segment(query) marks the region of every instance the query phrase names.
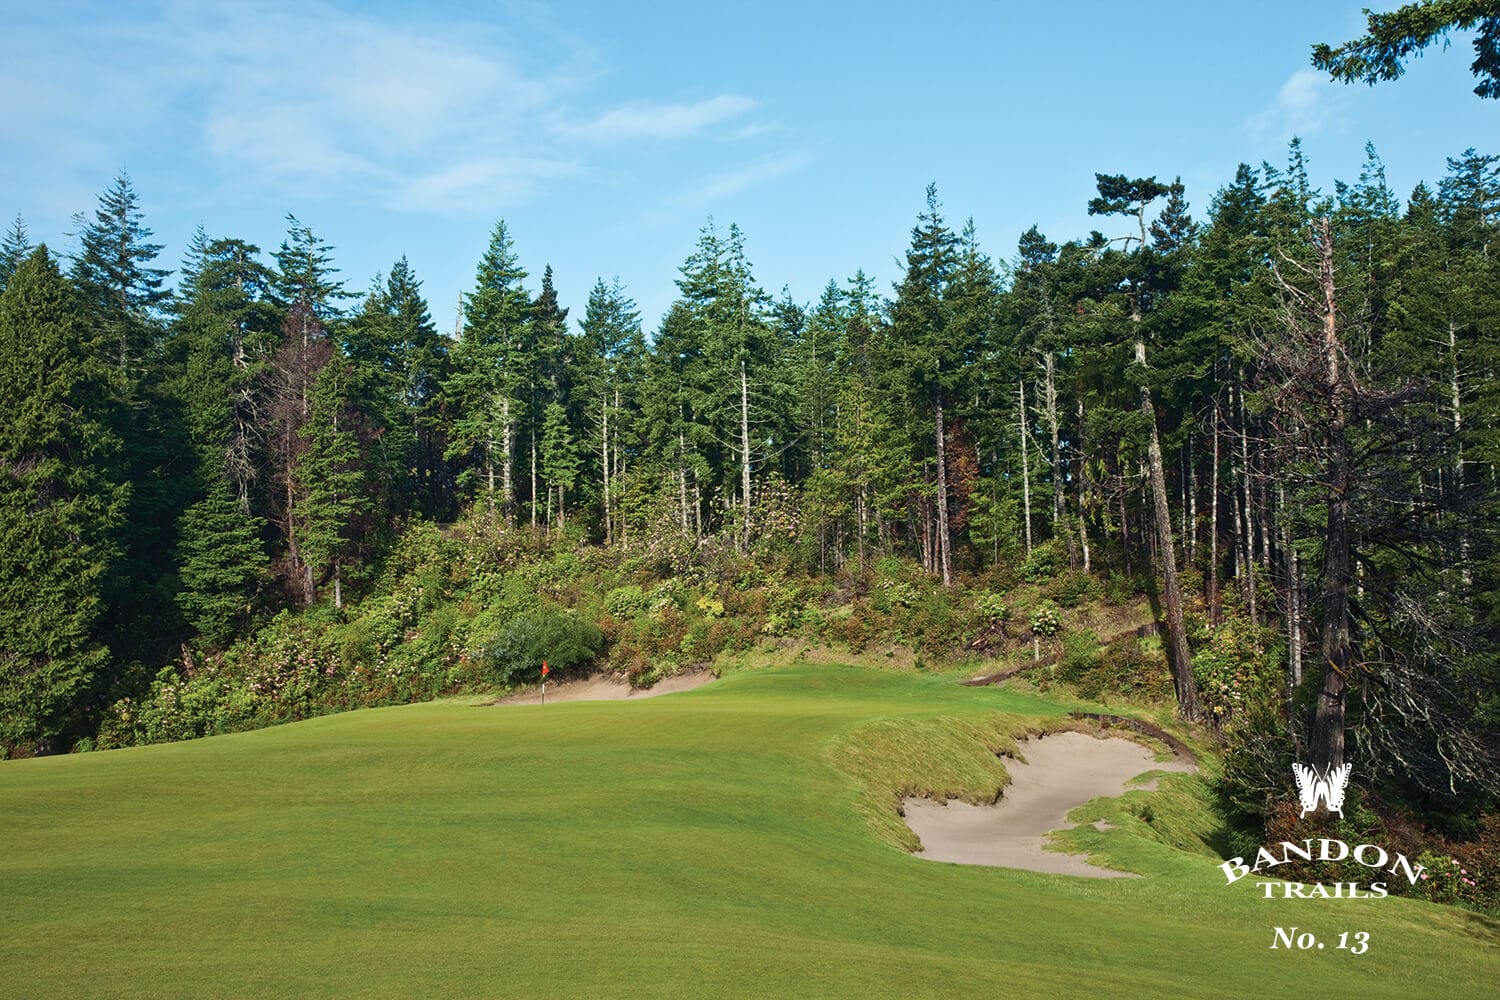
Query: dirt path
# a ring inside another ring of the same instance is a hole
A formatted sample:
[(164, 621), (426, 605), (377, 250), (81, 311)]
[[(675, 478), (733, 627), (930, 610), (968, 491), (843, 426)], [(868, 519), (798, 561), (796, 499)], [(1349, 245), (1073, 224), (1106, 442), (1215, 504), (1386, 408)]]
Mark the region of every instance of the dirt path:
[(981, 864), (1091, 877), (1135, 877), (1125, 873), (1094, 866), (1082, 858), (1042, 849), (1049, 832), (1067, 827), (1066, 813), (1095, 797), (1122, 795), (1128, 780), (1148, 770), (1191, 771), (1192, 765), (1181, 761), (1158, 763), (1150, 751), (1137, 743), (1118, 737), (1101, 738), (1078, 732), (1060, 732), (1020, 743), (1025, 762), (1007, 760), (1006, 766), (1013, 779), (995, 805), (977, 806), (955, 800), (943, 805), (924, 798), (906, 798), (902, 804), (906, 822), (923, 842), (922, 858), (968, 864)]
[[(584, 679), (547, 684), (545, 700), (548, 704), (558, 702), (622, 700), (646, 698), (694, 689), (718, 678), (708, 669), (668, 676), (649, 688), (637, 689), (613, 675), (597, 674)], [(496, 705), (538, 704), (542, 702), (542, 691), (538, 688), (520, 692), (497, 701)]]

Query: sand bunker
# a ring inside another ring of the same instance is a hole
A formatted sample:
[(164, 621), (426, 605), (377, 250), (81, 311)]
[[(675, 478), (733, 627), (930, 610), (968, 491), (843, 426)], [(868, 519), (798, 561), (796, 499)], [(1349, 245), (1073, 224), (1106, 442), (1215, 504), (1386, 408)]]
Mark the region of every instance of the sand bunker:
[[(668, 676), (649, 688), (637, 689), (613, 675), (597, 674), (582, 680), (548, 683), (545, 700), (548, 704), (559, 702), (640, 699), (694, 689), (716, 679), (716, 675), (707, 669)], [(542, 691), (538, 688), (518, 693), (499, 700), (499, 705), (536, 704), (542, 702)]]
[(1042, 849), (1049, 832), (1067, 827), (1066, 813), (1093, 798), (1123, 794), (1128, 780), (1149, 770), (1192, 771), (1192, 765), (1178, 761), (1160, 763), (1144, 746), (1118, 737), (1100, 738), (1077, 732), (1060, 732), (1019, 744), (1027, 762), (1005, 761), (1012, 780), (995, 805), (977, 806), (954, 800), (942, 806), (928, 799), (906, 798), (903, 803), (906, 822), (924, 845), (919, 857), (968, 864), (982, 864), (1091, 877), (1134, 877), (1127, 873), (1096, 867), (1079, 857)]

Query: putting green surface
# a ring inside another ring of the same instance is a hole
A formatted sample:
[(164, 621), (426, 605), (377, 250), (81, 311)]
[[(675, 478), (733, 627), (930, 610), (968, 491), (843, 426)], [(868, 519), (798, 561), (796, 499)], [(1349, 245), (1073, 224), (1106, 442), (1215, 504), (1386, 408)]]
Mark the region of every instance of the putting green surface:
[[(1496, 923), (1460, 911), (1400, 900), (1264, 900), (1249, 879), (1228, 887), (1214, 857), (1173, 849), (1121, 829), (1070, 835), (1147, 878), (1096, 880), (935, 863), (904, 854), (869, 816), (870, 793), (849, 771), (864, 733), (931, 732), (1004, 714), (1045, 729), (1063, 710), (1013, 693), (962, 688), (940, 679), (851, 668), (801, 667), (742, 672), (693, 692), (630, 702), (481, 707), (450, 702), (357, 712), (257, 732), (171, 745), (0, 764), (0, 997), (815, 997), (1184, 996), (1491, 997), (1500, 976)], [(1324, 950), (1271, 949), (1275, 926), (1316, 934)], [(1335, 947), (1340, 931), (1369, 933), (1369, 951), (1359, 956)], [(1171, 779), (1185, 796), (1197, 779)]]

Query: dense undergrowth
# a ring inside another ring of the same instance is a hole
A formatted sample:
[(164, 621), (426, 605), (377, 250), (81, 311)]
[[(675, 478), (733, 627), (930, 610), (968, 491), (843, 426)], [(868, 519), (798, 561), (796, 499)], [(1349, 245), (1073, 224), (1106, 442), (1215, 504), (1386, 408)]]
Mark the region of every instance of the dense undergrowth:
[[(1053, 697), (1170, 720), (1173, 688), (1147, 598), (1135, 580), (1075, 573), (1046, 545), (1018, 563), (966, 575), (949, 590), (908, 560), (883, 557), (861, 570), (814, 577), (740, 557), (716, 540), (691, 546), (596, 547), (555, 536), (468, 522), (447, 528), (421, 522), (403, 533), (359, 602), (281, 613), (224, 650), (185, 648), (179, 661), (160, 669), (144, 697), (120, 699), (104, 709), (95, 737), (78, 742), (79, 751), (164, 742), (252, 729), (355, 708), (401, 704), (453, 695), (493, 695), (538, 680), (543, 659), (559, 674), (609, 670), (642, 687), (683, 669), (818, 649), (835, 658), (918, 669), (964, 671), (1000, 666), (1029, 667), (1025, 679)], [(1286, 803), (1265, 795), (1266, 774), (1291, 759), (1292, 747), (1266, 738), (1286, 698), (1278, 635), (1253, 625), (1232, 606), (1219, 626), (1210, 626), (1200, 606), (1189, 616), (1195, 675), (1212, 724), (1205, 731), (1224, 763), (1214, 767), (1223, 850), (1245, 852), (1288, 831)], [(1430, 875), (1414, 891), (1433, 899), (1495, 909), (1496, 822), (1477, 818), (1465, 837), (1427, 830), (1394, 808), (1372, 800), (1351, 813), (1344, 832), (1385, 841), (1429, 862)], [(1003, 783), (1003, 772), (981, 769), (944, 788), (923, 788), (972, 798), (981, 784), (992, 795)], [(902, 842), (904, 829), (883, 804), (875, 821), (883, 835)], [(919, 747), (924, 737), (908, 734), (891, 746)], [(991, 755), (1006, 741), (981, 740)]]
[[(446, 695), (501, 691), (538, 680), (544, 658), (555, 673), (608, 670), (642, 687), (672, 673), (773, 644), (793, 641), (919, 668), (945, 668), (999, 658), (1063, 660), (1054, 672), (1094, 698), (1113, 691), (1152, 697), (1171, 690), (1159, 645), (1133, 638), (1146, 610), (1133, 581), (1116, 576), (1106, 580), (1062, 569), (1048, 546), (1017, 564), (966, 577), (960, 587), (946, 589), (908, 560), (881, 558), (860, 571), (815, 578), (737, 556), (714, 538), (696, 547), (608, 548), (576, 544), (565, 537), (488, 526), (480, 522), (447, 528), (419, 522), (401, 535), (362, 600), (337, 609), (327, 602), (304, 612), (284, 611), (225, 650), (185, 649), (179, 661), (160, 669), (145, 696), (120, 699), (106, 708), (95, 739), (82, 741), (78, 749), (98, 749), (239, 731), (353, 708), (413, 702)], [(1129, 633), (1100, 651), (1099, 631)]]

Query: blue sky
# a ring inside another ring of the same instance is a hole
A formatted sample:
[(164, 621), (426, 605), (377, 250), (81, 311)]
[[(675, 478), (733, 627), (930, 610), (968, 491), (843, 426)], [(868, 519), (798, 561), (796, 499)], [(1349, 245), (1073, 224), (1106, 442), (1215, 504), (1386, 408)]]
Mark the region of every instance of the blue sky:
[(195, 226), (275, 249), (290, 211), (336, 247), (336, 261), (355, 292), (404, 253), (423, 282), (439, 327), (448, 329), (497, 217), (506, 218), (534, 291), (546, 262), (576, 320), (595, 277), (619, 276), (652, 330), (676, 292), (672, 282), (707, 218), (740, 224), (761, 285), (805, 302), (861, 267), (889, 288), (930, 180), (955, 227), (972, 215), (985, 250), (1003, 260), (1033, 222), (1058, 241), (1102, 225), (1084, 212), (1096, 171), (1184, 178), (1197, 217), (1240, 162), (1283, 161), (1287, 139), (1301, 134), (1319, 186), (1357, 177), (1366, 139), (1375, 142), (1398, 194), (1442, 175), (1445, 160), (1469, 146), (1500, 153), (1500, 103), (1472, 95), (1467, 39), (1417, 60), (1404, 80), (1374, 88), (1331, 84), (1309, 68), (1309, 45), (1354, 38), (1364, 25), (1357, 2), (1167, 3), (798, 3), (216, 2), (8, 3), (0, 46), (0, 219), (23, 215), (34, 238), (67, 252), (71, 214), (91, 208), (118, 170), (129, 171), (168, 266), (175, 266)]

